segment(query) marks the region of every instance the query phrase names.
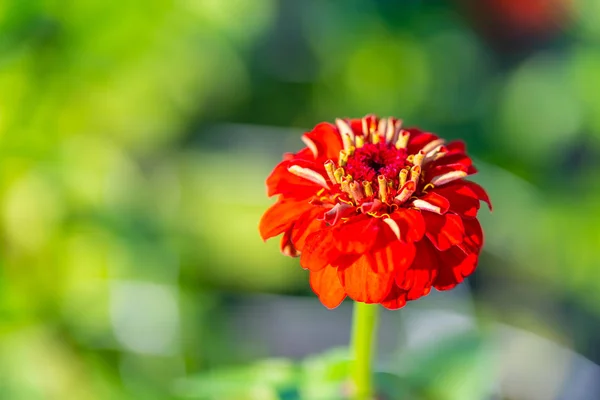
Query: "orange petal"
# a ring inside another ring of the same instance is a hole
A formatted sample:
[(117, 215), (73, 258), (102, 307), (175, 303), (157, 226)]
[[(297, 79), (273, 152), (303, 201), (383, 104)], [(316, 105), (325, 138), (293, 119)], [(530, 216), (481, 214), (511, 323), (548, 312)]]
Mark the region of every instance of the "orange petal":
[(381, 220), (369, 217), (364, 218), (340, 224), (334, 228), (333, 232), (335, 241), (336, 248), (342, 253), (349, 253), (360, 254), (364, 253), (372, 248), (377, 238), (380, 228)]
[(330, 229), (323, 229), (309, 235), (301, 254), (300, 262), (303, 268), (313, 271), (317, 271), (330, 264), (337, 254), (333, 245), (333, 237)]
[(263, 240), (279, 235), (291, 227), (292, 223), (299, 219), (300, 216), (313, 206), (306, 201), (297, 201), (284, 199), (280, 199), (268, 209), (263, 215), (259, 223), (259, 230)]
[(367, 253), (361, 256), (352, 264), (344, 268), (338, 268), (338, 275), (347, 295), (356, 301), (367, 303), (378, 303), (385, 299), (389, 292), (393, 283), (394, 278), (392, 272), (375, 272), (378, 268), (371, 254)]
[(292, 244), (301, 252), (308, 236), (312, 233), (327, 227), (325, 223), (318, 219), (323, 215), (324, 209), (320, 207), (313, 207), (304, 213), (294, 225), (291, 236)]
[(337, 273), (337, 269), (331, 266), (328, 266), (317, 271), (310, 271), (310, 285), (315, 294), (317, 295), (324, 306), (331, 309), (335, 308), (343, 301), (346, 296), (344, 289), (341, 284)]
[(371, 252), (372, 260), (371, 266), (376, 273), (392, 273), (400, 271), (406, 271), (412, 263), (415, 256), (415, 246), (411, 243), (404, 243), (397, 240), (393, 240), (383, 247)]

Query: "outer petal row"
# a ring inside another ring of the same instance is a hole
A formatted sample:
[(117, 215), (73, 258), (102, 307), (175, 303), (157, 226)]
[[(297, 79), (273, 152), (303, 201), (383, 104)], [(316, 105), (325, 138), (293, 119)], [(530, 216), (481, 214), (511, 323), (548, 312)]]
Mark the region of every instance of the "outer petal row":
[(334, 159), (339, 156), (339, 152), (343, 147), (341, 137), (336, 127), (329, 123), (319, 123), (312, 131), (308, 132), (303, 135), (303, 140), (309, 144), (312, 149), (311, 150), (315, 159), (320, 160)]
[(304, 159), (297, 159), (295, 158), (282, 161), (277, 165), (268, 177), (266, 181), (268, 197), (278, 194), (292, 198), (305, 199), (315, 194), (321, 187), (321, 186), (309, 180), (291, 173), (288, 168), (293, 165), (297, 165), (303, 168), (307, 168), (321, 172), (322, 167), (312, 161)]
[(286, 231), (292, 227), (293, 223), (299, 219), (302, 215), (312, 207), (309, 203), (281, 197), (278, 201), (269, 208), (263, 215), (259, 223), (259, 230), (261, 237), (265, 240), (278, 235)]
[[(303, 267), (311, 270), (311, 280), (323, 276), (328, 276), (327, 282), (332, 285), (332, 289), (328, 288), (321, 277), (318, 285), (314, 283), (310, 285), (326, 306), (332, 307), (334, 302), (329, 299), (323, 300), (327, 290), (334, 290), (339, 283), (329, 276), (331, 271), (326, 272), (322, 270), (334, 269), (345, 294), (357, 301), (368, 303), (380, 303), (387, 299), (398, 275), (404, 275), (406, 271), (413, 262), (416, 250), (413, 242), (404, 242), (397, 239), (392, 232), (380, 219), (370, 218), (366, 222), (347, 224), (345, 235), (351, 235), (371, 230), (365, 237), (373, 237), (377, 238), (371, 249), (360, 248), (361, 251), (347, 252), (340, 251), (337, 246), (331, 246), (333, 240), (337, 245), (335, 229), (325, 229), (311, 234), (306, 241), (306, 246), (301, 257), (301, 263)], [(333, 296), (337, 301), (340, 296)]]
[(320, 300), (326, 307), (331, 309), (336, 307), (343, 301), (346, 296), (346, 293), (340, 282), (337, 272), (337, 268), (330, 266), (328, 266), (317, 271), (310, 271), (310, 285), (315, 294), (319, 297)]

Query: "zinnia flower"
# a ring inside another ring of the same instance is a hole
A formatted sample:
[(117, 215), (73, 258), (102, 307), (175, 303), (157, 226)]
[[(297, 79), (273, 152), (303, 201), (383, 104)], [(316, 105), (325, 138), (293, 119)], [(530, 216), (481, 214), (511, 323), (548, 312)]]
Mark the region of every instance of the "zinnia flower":
[(482, 200), (491, 208), (489, 197), (480, 186), (463, 178), (476, 172), (462, 142), (445, 142), (434, 134), (415, 129), (402, 129), (402, 120), (367, 116), (361, 119), (337, 120), (335, 124), (321, 123), (302, 137), (307, 147), (295, 154), (286, 154), (267, 179), (268, 196), (278, 195), (277, 202), (266, 211), (260, 222), (259, 231), (264, 240), (282, 234), (281, 252), (289, 256), (300, 256), (300, 265), (310, 271), (310, 285), (325, 307), (337, 307), (347, 296), (358, 302), (379, 303), (390, 309), (396, 309), (429, 293), (431, 289), (450, 290), (475, 271), (483, 242), (482, 229), (476, 217)]

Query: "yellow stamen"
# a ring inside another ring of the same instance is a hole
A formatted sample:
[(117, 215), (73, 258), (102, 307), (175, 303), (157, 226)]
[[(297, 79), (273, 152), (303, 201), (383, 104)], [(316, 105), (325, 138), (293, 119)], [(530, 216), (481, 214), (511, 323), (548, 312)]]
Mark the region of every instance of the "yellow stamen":
[(350, 193), (349, 182), (347, 179), (343, 179), (341, 183), (341, 190), (349, 194)]
[(334, 174), (335, 180), (337, 184), (341, 184), (345, 173), (344, 169), (340, 167), (334, 171)]
[(335, 163), (331, 160), (327, 160), (324, 164), (325, 169), (330, 180), (330, 181), (334, 184), (338, 183), (335, 177)]
[(423, 160), (425, 156), (425, 153), (421, 151), (415, 155), (414, 154), (413, 161), (412, 161), (414, 166), (418, 166), (421, 167)]
[(384, 203), (387, 199), (387, 181), (385, 177), (386, 176), (380, 175), (378, 176), (379, 190), (379, 196), (380, 198)]
[(342, 137), (343, 145), (344, 149), (347, 150), (353, 145), (353, 141), (351, 136), (348, 134), (342, 134), (341, 137)]
[(409, 172), (408, 169), (402, 169), (399, 174), (399, 183), (398, 190), (399, 190), (403, 187), (407, 180), (408, 172)]
[(395, 145), (397, 149), (406, 148), (409, 140), (410, 134), (408, 131), (400, 131), (399, 136), (397, 140)]
[(369, 127), (369, 133), (373, 134), (376, 133), (377, 127), (376, 117), (372, 115), (371, 116), (371, 123)]
[(371, 133), (372, 140), (371, 138), (371, 140), (373, 144), (375, 144), (379, 143), (381, 138), (376, 131), (375, 131)]
[(346, 164), (348, 159), (348, 155), (345, 150), (340, 150), (338, 164), (340, 167), (344, 167)]
[(364, 137), (361, 135), (357, 135), (355, 139), (355, 144), (356, 148), (360, 148), (364, 146)]
[(363, 186), (366, 196), (370, 197), (371, 196), (373, 195), (373, 189), (370, 181), (363, 181)]
[(419, 179), (421, 170), (422, 169), (418, 166), (413, 166), (411, 169), (411, 176), (410, 180), (416, 184), (418, 184)]

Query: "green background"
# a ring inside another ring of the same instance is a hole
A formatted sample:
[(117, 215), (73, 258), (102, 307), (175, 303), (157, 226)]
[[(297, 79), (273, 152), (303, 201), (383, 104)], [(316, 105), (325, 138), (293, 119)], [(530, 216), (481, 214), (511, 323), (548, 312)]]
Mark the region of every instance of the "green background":
[(324, 310), (308, 287), (307, 276), (295, 260), (279, 255), (277, 239), (263, 244), (257, 230), (258, 219), (272, 201), (266, 198), (264, 180), (283, 152), (301, 148), (300, 134), (322, 121), (368, 114), (392, 115), (449, 139), (464, 138), (480, 172), (475, 179), (488, 190), (496, 209), (480, 212), (487, 239), (477, 274), (454, 293), (435, 294), (396, 313), (384, 313), (378, 364), (380, 386), (400, 399), (559, 399), (571, 384), (595, 391), (574, 378), (578, 371), (596, 371), (600, 356), (600, 7), (598, 0), (498, 1), (147, 0), (110, 1), (8, 0), (0, 3), (0, 399), (68, 399), (333, 399), (342, 394), (348, 358), (342, 350), (291, 363), (347, 342), (350, 324), (349, 303), (332, 312)]

